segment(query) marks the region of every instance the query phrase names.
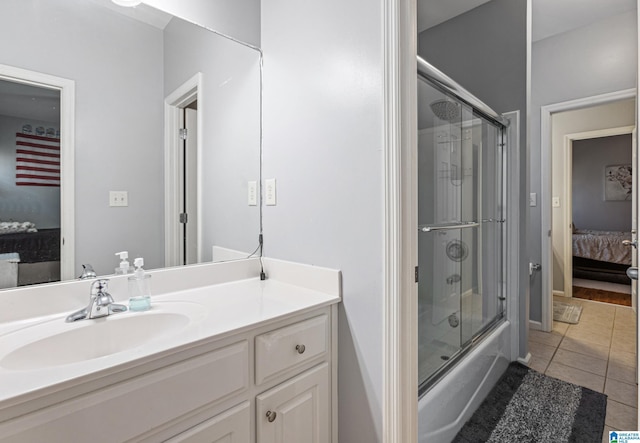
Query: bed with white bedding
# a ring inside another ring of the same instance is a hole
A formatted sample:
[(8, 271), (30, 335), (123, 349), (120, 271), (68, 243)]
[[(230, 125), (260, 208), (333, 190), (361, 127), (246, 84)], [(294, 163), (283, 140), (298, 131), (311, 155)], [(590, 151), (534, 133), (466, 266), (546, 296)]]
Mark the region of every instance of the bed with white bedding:
[(631, 240), (631, 233), (618, 231), (604, 231), (576, 229), (573, 234), (572, 242), (573, 258), (573, 276), (577, 278), (583, 278), (629, 284), (630, 280), (626, 275), (626, 270), (631, 264), (631, 247), (623, 244), (624, 240)]

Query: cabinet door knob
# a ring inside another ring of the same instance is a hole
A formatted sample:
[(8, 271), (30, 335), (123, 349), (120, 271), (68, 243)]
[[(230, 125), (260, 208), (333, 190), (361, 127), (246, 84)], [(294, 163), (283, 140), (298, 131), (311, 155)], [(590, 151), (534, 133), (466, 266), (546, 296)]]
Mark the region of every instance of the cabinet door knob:
[(272, 422), (275, 421), (277, 414), (275, 411), (267, 411), (266, 415), (268, 422)]
[(304, 353), (306, 349), (305, 345), (301, 344), (297, 345), (296, 346), (296, 350), (299, 354), (303, 354)]

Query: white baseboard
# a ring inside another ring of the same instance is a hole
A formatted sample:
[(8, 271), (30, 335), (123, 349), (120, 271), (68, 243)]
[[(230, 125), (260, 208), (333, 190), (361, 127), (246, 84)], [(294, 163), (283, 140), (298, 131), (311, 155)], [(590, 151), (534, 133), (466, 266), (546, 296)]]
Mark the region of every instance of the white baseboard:
[(532, 330), (542, 330), (542, 326), (541, 322), (537, 321), (529, 320), (529, 329)]
[(532, 356), (530, 352), (528, 352), (526, 356), (523, 358), (521, 357), (517, 359), (517, 361), (525, 365), (528, 365), (530, 361)]
[(560, 296), (564, 297), (565, 295), (564, 291), (554, 290), (553, 291), (553, 296)]

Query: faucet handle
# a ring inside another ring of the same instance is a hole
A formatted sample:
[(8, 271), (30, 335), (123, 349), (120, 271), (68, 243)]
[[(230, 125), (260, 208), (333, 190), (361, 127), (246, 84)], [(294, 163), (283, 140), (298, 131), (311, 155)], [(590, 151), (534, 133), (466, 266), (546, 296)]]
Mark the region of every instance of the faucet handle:
[(97, 275), (92, 266), (93, 265), (87, 264), (83, 264), (82, 267), (83, 267), (83, 271), (81, 275), (80, 274), (79, 279), (86, 279), (95, 278)]
[[(111, 305), (113, 305), (114, 301), (111, 295), (106, 291), (108, 284), (108, 279), (98, 279), (91, 284), (91, 292), (89, 305), (87, 308), (88, 314), (88, 318), (92, 319), (106, 316), (110, 314), (112, 310)], [(123, 312), (119, 310), (113, 312)]]
[(99, 279), (92, 282), (91, 287), (90, 295), (93, 297), (104, 292), (106, 293), (106, 289), (108, 288), (108, 284), (109, 280), (107, 279)]

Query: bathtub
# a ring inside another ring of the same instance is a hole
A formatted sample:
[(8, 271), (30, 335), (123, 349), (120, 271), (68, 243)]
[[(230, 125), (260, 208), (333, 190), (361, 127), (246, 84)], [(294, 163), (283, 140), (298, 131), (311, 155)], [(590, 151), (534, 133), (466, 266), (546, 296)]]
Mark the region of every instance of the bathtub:
[(510, 332), (511, 324), (506, 320), (479, 343), (435, 385), (418, 401), (418, 443), (450, 442), (484, 399), (506, 369), (511, 360), (510, 353)]

